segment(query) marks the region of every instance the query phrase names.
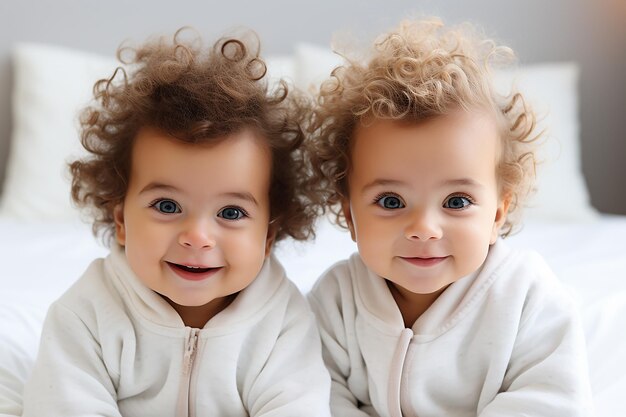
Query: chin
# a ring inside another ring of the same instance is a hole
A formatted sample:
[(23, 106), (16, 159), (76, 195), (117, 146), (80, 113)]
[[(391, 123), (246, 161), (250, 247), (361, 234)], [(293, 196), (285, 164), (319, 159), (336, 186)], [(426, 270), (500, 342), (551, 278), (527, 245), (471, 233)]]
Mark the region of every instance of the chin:
[[(451, 284), (448, 282), (432, 282), (433, 280), (427, 277), (412, 277), (410, 278), (397, 281), (389, 280), (395, 284), (393, 285), (399, 286), (410, 292), (414, 294), (418, 294), (425, 295), (432, 294), (441, 291)], [(430, 282), (424, 282), (426, 281), (432, 281)]]

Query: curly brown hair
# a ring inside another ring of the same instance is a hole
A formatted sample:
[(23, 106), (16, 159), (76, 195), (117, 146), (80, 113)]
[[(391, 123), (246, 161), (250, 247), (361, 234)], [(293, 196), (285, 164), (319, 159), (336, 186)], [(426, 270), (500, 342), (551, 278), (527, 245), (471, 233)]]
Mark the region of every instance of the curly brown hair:
[(500, 194), (512, 197), (509, 212), (500, 233), (504, 236), (508, 235), (517, 220), (517, 210), (531, 191), (535, 172), (534, 150), (531, 145), (540, 135), (536, 130), (536, 117), (519, 92), (513, 92), (507, 96), (497, 94), (492, 84), (492, 68), (513, 62), (514, 56), (512, 50), (484, 37), (473, 26), (466, 24), (447, 29), (439, 19), (431, 18), (417, 21), (409, 20), (401, 22), (398, 28), (379, 37), (367, 59), (353, 60), (344, 55), (346, 63), (332, 71), (330, 78), (322, 83), (310, 124), (311, 136), (308, 145), (312, 175), (309, 186), (318, 193), (318, 210), (321, 214), (327, 210), (333, 213), (337, 224), (346, 227), (341, 204), (348, 196), (348, 177), (351, 166), (351, 143), (356, 127), (375, 118), (417, 122), (447, 114), (459, 109), (470, 110), (486, 110), (495, 115), (502, 140), (500, 159), (497, 166)]
[(91, 209), (94, 234), (112, 235), (114, 230), (114, 208), (124, 200), (129, 182), (131, 155), (135, 136), (142, 127), (157, 128), (181, 141), (189, 143), (204, 143), (221, 140), (244, 129), (251, 129), (265, 139), (272, 155), (270, 202), (271, 231), (275, 233), (276, 241), (288, 236), (301, 241), (314, 236), (313, 225), (315, 215), (307, 188), (302, 185), (305, 180), (302, 146), (304, 139), (302, 125), (311, 104), (283, 81), (268, 85), (265, 62), (260, 58), (258, 37), (251, 31), (239, 37), (220, 38), (210, 49), (203, 46), (197, 35), (186, 41), (180, 38), (190, 30), (183, 28), (172, 37), (150, 40), (136, 48), (121, 46), (116, 54), (122, 64), (111, 77), (97, 81), (93, 87), (95, 102), (84, 110), (81, 117), (81, 143), (92, 154), (86, 159), (71, 162), (70, 167), (72, 177), (72, 198), (79, 207)]

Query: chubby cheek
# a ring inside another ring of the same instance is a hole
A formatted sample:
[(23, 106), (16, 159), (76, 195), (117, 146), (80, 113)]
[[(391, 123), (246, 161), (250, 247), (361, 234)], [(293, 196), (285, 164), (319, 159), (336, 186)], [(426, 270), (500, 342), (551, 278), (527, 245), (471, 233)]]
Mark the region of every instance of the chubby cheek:
[(252, 235), (247, 233), (229, 237), (222, 242), (222, 250), (227, 260), (231, 265), (231, 267), (243, 267), (247, 269), (260, 269), (266, 257), (266, 232), (258, 231)]
[(161, 262), (161, 256), (154, 250), (147, 251), (140, 246), (130, 244), (125, 247), (125, 251), (129, 266), (140, 281), (147, 287), (160, 293), (162, 288), (158, 278), (163, 272), (165, 264)]
[(144, 227), (140, 219), (126, 223), (125, 233), (125, 250), (127, 258), (132, 269), (140, 276), (140, 271), (153, 274), (163, 266), (161, 260), (168, 252), (168, 248), (175, 240), (175, 236), (165, 228), (159, 227)]
[(358, 251), (365, 264), (376, 273), (380, 275), (384, 275), (392, 259), (393, 248), (396, 242), (397, 236), (390, 232), (395, 229), (391, 225), (383, 224), (373, 219), (361, 219), (361, 221), (356, 220), (355, 228)]
[(357, 244), (359, 254), (365, 265), (372, 271), (378, 275), (388, 278), (392, 256), (385, 256), (389, 253), (385, 248), (378, 245), (364, 244)]
[(132, 252), (134, 256), (140, 257), (144, 254), (144, 256), (152, 256), (156, 252), (160, 252), (164, 255), (164, 250), (172, 241), (174, 237), (163, 228), (155, 227), (144, 227), (140, 224), (132, 223), (134, 225), (130, 228), (126, 227), (126, 242), (125, 244), (127, 252)]
[(462, 261), (460, 265), (460, 275), (463, 276), (472, 273), (480, 268), (484, 262), (487, 256), (489, 247), (488, 245), (476, 245), (476, 246), (464, 248), (463, 256)]
[(473, 272), (479, 268), (486, 258), (490, 245), (491, 231), (488, 224), (479, 222), (471, 222), (471, 227), (469, 227), (459, 230), (456, 237), (449, 240), (454, 242), (455, 248), (454, 252), (457, 254), (457, 259), (461, 262), (460, 267), (463, 271), (463, 275)]

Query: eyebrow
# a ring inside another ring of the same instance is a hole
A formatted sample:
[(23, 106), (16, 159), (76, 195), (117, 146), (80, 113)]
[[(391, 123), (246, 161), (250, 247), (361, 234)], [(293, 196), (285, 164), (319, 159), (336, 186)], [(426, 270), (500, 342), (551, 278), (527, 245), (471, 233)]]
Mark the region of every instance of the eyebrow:
[[(406, 184), (405, 182), (397, 180), (387, 179), (376, 179), (365, 185), (362, 189), (364, 191), (379, 186), (401, 186)], [(483, 187), (480, 183), (470, 178), (461, 178), (457, 179), (446, 180), (441, 183), (442, 186), (460, 186)]]
[(150, 183), (140, 190), (139, 194), (145, 193), (151, 191), (168, 191), (173, 192), (180, 191), (179, 189), (171, 185), (156, 182), (152, 182)]
[(247, 192), (227, 192), (220, 195), (223, 196), (238, 199), (250, 202), (251, 203), (258, 206), (259, 205), (257, 201), (251, 193)]
[[(152, 191), (182, 192), (180, 189), (174, 186), (162, 183), (156, 182), (151, 182), (142, 189), (139, 193), (140, 194)], [(258, 206), (260, 204), (258, 202), (251, 193), (243, 191), (244, 192), (227, 192), (220, 194), (220, 197), (225, 197), (238, 199), (251, 202), (253, 204)]]
[(406, 184), (402, 181), (387, 179), (376, 179), (363, 186), (362, 191), (366, 191), (371, 188), (379, 186), (397, 186)]
[(447, 180), (442, 182), (442, 185), (447, 186), (465, 186), (478, 187), (482, 187), (482, 184), (470, 178), (458, 178), (460, 179), (455, 179)]

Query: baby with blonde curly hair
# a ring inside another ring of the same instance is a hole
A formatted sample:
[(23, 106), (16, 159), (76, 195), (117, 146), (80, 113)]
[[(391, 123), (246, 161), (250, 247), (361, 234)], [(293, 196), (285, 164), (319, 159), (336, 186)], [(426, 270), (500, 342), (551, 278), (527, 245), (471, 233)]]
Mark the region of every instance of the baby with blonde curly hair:
[(520, 93), (500, 97), (492, 86), (492, 70), (514, 58), (511, 50), (487, 39), (469, 24), (447, 29), (438, 19), (402, 22), (399, 27), (379, 38), (367, 59), (349, 60), (322, 84), (312, 122), (310, 146), (312, 185), (340, 224), (348, 228), (359, 252), (327, 269), (309, 295), (321, 332), (324, 360), (332, 376), (331, 409), (335, 416), (448, 416), (587, 416), (592, 412), (583, 333), (573, 302), (538, 253), (512, 251), (503, 241), (515, 224), (524, 201), (531, 190), (535, 171), (534, 148), (537, 137), (534, 115)]
[(172, 39), (159, 38), (134, 48), (121, 48), (117, 54), (126, 67), (94, 85), (95, 103), (82, 113), (82, 143), (91, 156), (70, 164), (73, 177), (72, 195), (76, 203), (91, 210), (95, 231), (112, 238), (110, 256), (94, 261), (80, 279), (51, 306), (45, 322), (37, 361), (24, 393), (23, 416), (145, 416), (327, 416), (330, 379), (322, 361), (320, 341), (312, 311), (271, 251), (274, 242), (288, 236), (301, 240), (311, 236), (314, 217), (304, 183), (302, 122), (308, 113), (308, 102), (289, 90), (286, 83), (268, 86), (265, 62), (260, 58), (258, 41), (251, 35), (221, 39), (208, 48), (198, 39), (183, 40), (180, 30)]

